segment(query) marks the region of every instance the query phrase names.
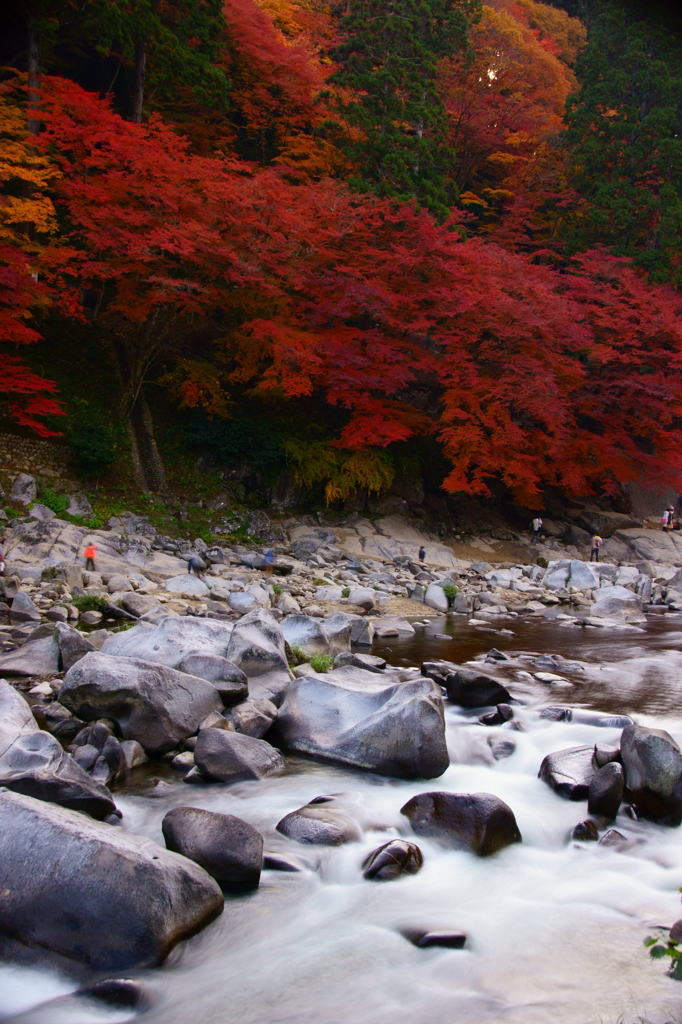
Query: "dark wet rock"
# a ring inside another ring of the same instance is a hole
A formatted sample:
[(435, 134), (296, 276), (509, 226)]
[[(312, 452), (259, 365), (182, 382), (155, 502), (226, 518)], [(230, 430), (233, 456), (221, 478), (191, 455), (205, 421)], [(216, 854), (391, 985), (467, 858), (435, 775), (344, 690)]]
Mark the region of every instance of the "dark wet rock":
[(440, 693), (432, 681), (421, 678), (403, 683), (347, 666), (329, 673), (324, 677), (308, 676), (296, 679), (288, 686), (278, 717), (277, 728), (284, 742), (289, 748), (311, 756), (358, 767), (390, 776), (434, 778), (443, 774), (449, 764), (445, 738), (443, 705)]
[(682, 943), (682, 919), (678, 919), (672, 926), (669, 931), (669, 936), (670, 940), (678, 943)]
[(60, 693), (60, 702), (81, 719), (90, 720), (106, 717), (116, 721), (124, 739), (136, 739), (147, 750), (157, 753), (172, 749), (181, 740), (194, 733), (207, 715), (222, 708), (220, 697), (212, 684), (161, 665), (130, 658), (115, 657), (92, 651), (75, 664), (66, 674)]
[(67, 671), (86, 654), (96, 649), (89, 639), (84, 636), (76, 629), (64, 623), (58, 623), (56, 627), (56, 635), (59, 648), (62, 670)]
[[(59, 649), (57, 641), (53, 635), (28, 641), (13, 651), (0, 655), (0, 674), (23, 676), (44, 676), (59, 672)], [(54, 627), (50, 626), (50, 634), (54, 632)]]
[(588, 810), (590, 814), (598, 815), (613, 819), (617, 814), (624, 794), (624, 775), (622, 765), (616, 762), (611, 762), (596, 770), (589, 787), (588, 798)]
[(508, 656), (494, 647), (486, 654), (486, 660), (501, 662), (510, 660)]
[(501, 704), (497, 706), (496, 711), (482, 716), (478, 721), (485, 726), (498, 726), (512, 720), (513, 716), (513, 710), (511, 706), (507, 704)]
[(214, 879), (223, 884), (255, 887), (259, 884), (263, 851), (263, 836), (252, 825), (235, 816), (191, 807), (176, 807), (166, 814), (162, 823), (162, 830), (167, 848), (188, 858), (203, 867)]
[(621, 757), (625, 775), (625, 782), (638, 816), (650, 819), (665, 825), (679, 826), (682, 821), (682, 754), (677, 743), (666, 731), (629, 724), (623, 731), (621, 739)]
[(83, 722), (71, 714), (67, 709), (57, 702), (54, 702), (47, 706), (44, 712), (45, 722), (45, 726), (52, 735), (57, 736), (61, 742), (66, 742), (72, 739), (83, 728)]
[(223, 895), (214, 880), (194, 863), (162, 849), (152, 841), (94, 821), (81, 814), (0, 789), (0, 916), (0, 931), (29, 946), (41, 947), (105, 972), (157, 966), (178, 942), (200, 930), (222, 911)]
[(298, 873), (306, 870), (308, 866), (302, 861), (297, 858), (286, 855), (269, 853), (264, 856), (262, 866), (264, 870), (271, 870), (292, 873)]
[(543, 709), (539, 718), (551, 721), (568, 721), (577, 724), (583, 724), (606, 728), (623, 728), (632, 723), (632, 719), (625, 715), (610, 715), (599, 712), (581, 709), (574, 709), (567, 707), (554, 706)]
[(281, 770), (284, 764), (281, 754), (266, 741), (223, 729), (207, 728), (200, 731), (194, 750), (194, 756), (197, 767), (204, 776), (215, 781), (226, 782), (236, 782), (248, 780), (257, 780)]
[(513, 811), (507, 804), (494, 795), (486, 793), (460, 794), (445, 792), (427, 792), (414, 797), (401, 808), (401, 812), (409, 819), (413, 830), (418, 835), (431, 837), (457, 849), (466, 849), (480, 856), (488, 856), (513, 843), (522, 841)]
[(188, 772), (194, 768), (195, 764), (194, 756), (192, 751), (186, 751), (175, 755), (171, 761), (171, 766), (174, 770), (179, 771), (184, 773)]
[(333, 800), (322, 803), (310, 803), (288, 814), (278, 822), (276, 827), (279, 832), (300, 843), (334, 846), (361, 840), (361, 832), (356, 822), (341, 810), (334, 807)]
[(597, 841), (599, 837), (598, 829), (594, 821), (587, 819), (577, 824), (574, 828), (571, 835), (572, 840), (579, 841)]
[(105, 979), (78, 990), (74, 995), (95, 999), (108, 1006), (123, 1009), (133, 1009), (141, 1013), (152, 1006), (152, 999), (149, 990), (140, 982), (129, 979)]
[(516, 743), (514, 740), (500, 737), (489, 737), (487, 741), (495, 760), (501, 760), (510, 756), (516, 751)]
[(438, 685), (445, 688), (447, 677), (458, 670), (458, 666), (452, 662), (441, 660), (437, 660), (423, 663), (421, 667), (421, 673), (424, 677), (432, 679)]
[(602, 744), (595, 744), (593, 758), (595, 767), (600, 768), (612, 762), (620, 761), (620, 748)]
[(380, 846), (366, 857), (362, 864), (363, 874), (366, 879), (383, 881), (394, 880), (405, 874), (412, 875), (418, 873), (423, 864), (423, 857), (421, 851), (417, 845), (403, 840), (395, 839)]
[(534, 664), (535, 669), (541, 671), (557, 672), (561, 673), (562, 667), (551, 655), (540, 655), (535, 659)]
[(269, 730), (277, 718), (278, 710), (275, 704), (267, 698), (257, 698), (242, 702), (225, 714), (225, 719), (232, 723), (236, 732), (242, 733), (257, 738), (262, 738)]
[(244, 671), (249, 679), (277, 670), (289, 671), (285, 651), (284, 639), (280, 625), (266, 609), (258, 609), (245, 615), (234, 625), (226, 654), (227, 658)]
[(599, 841), (599, 845), (610, 847), (616, 849), (622, 849), (631, 842), (616, 829), (609, 829), (601, 838)]
[(426, 931), (419, 929), (405, 929), (402, 933), (411, 943), (419, 948), (426, 948), (439, 947), (451, 949), (463, 949), (467, 941), (467, 935), (461, 932), (431, 931)]
[(464, 669), (459, 669), (446, 677), (445, 686), (449, 701), (465, 708), (476, 708), (507, 703), (512, 699), (508, 690), (495, 679), (472, 670)]
[(551, 753), (543, 759), (538, 776), (549, 785), (561, 796), (567, 799), (575, 801), (587, 799), (590, 784), (595, 773), (593, 762), (593, 746), (577, 746)]
[(376, 656), (354, 652), (344, 652), (338, 654), (334, 660), (334, 668), (346, 666), (352, 666), (376, 673), (383, 672), (387, 666), (385, 659)]

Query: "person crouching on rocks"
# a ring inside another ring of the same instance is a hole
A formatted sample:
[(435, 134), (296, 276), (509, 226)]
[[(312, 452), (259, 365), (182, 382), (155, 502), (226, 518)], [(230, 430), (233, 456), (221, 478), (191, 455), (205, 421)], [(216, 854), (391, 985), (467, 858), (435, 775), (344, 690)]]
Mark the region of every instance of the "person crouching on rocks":
[(601, 546), (603, 542), (602, 538), (598, 534), (592, 535), (591, 546), (590, 562), (594, 561), (599, 563), (599, 551)]
[(86, 546), (84, 553), (86, 571), (96, 571), (95, 564), (96, 546), (91, 543)]
[(205, 568), (205, 563), (196, 555), (190, 555), (187, 560), (187, 570), (188, 574), (194, 573), (198, 578), (202, 579), (201, 571)]

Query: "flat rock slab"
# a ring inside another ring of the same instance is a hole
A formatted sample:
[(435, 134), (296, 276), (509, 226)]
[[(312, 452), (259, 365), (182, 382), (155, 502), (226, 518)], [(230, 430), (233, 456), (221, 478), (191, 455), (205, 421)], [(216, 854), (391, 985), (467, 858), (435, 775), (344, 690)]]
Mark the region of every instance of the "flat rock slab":
[(179, 576), (172, 577), (167, 580), (165, 584), (165, 588), (168, 592), (178, 594), (189, 594), (195, 597), (200, 598), (209, 596), (210, 592), (210, 588), (200, 578), (193, 574), (186, 573)]
[(217, 883), (196, 863), (167, 851), (150, 840), (92, 820), (74, 812), (0, 789), (0, 931), (28, 946), (38, 946), (102, 971), (122, 971), (157, 966), (177, 943), (203, 928), (223, 910), (223, 896)]
[(53, 674), (59, 671), (60, 648), (55, 635), (36, 640), (29, 641), (13, 651), (0, 655), (0, 674), (20, 676), (41, 676)]
[(229, 623), (193, 617), (172, 618), (167, 616), (157, 626), (141, 623), (133, 628), (109, 637), (102, 646), (102, 653), (107, 655), (139, 659), (175, 668), (190, 655), (203, 655), (210, 654), (226, 657), (233, 626)]

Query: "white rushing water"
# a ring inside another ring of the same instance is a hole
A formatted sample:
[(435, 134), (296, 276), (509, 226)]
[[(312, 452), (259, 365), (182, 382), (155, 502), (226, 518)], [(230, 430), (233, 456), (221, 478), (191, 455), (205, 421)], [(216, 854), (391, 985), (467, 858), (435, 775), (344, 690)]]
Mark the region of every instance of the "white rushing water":
[[(452, 706), (445, 707), (452, 764), (444, 776), (430, 782), (404, 782), (290, 758), (284, 776), (234, 786), (188, 786), (170, 773), (136, 793), (116, 794), (127, 828), (162, 843), (161, 819), (171, 807), (189, 804), (242, 817), (264, 832), (267, 852), (288, 852), (311, 863), (300, 873), (264, 871), (259, 889), (247, 896), (227, 897), (224, 914), (202, 933), (175, 950), (162, 969), (137, 973), (151, 991), (153, 1005), (140, 1019), (151, 1024), (468, 1024), (629, 1024), (643, 1018), (654, 1024), (682, 1020), (682, 985), (665, 976), (665, 962), (650, 962), (642, 941), (656, 925), (669, 925), (682, 915), (682, 829), (665, 828), (619, 815), (614, 827), (637, 842), (626, 852), (569, 840), (571, 829), (587, 815), (586, 804), (564, 801), (536, 776), (544, 754), (578, 744), (618, 744), (619, 730), (541, 720), (531, 706), (516, 713), (523, 731), (484, 728)], [(391, 836), (412, 834), (399, 808), (414, 794), (431, 790), (496, 793), (515, 813), (524, 841), (488, 858), (452, 851), (419, 837), (425, 865), (419, 874), (383, 884), (362, 879), (363, 857)], [(127, 1018), (62, 998), (78, 984), (60, 975), (10, 966), (0, 969), (0, 1018), (30, 1024), (77, 1024)], [(364, 841), (334, 848), (301, 846), (278, 834), (274, 827), (283, 815), (324, 793), (340, 793), (364, 829)], [(624, 692), (649, 675), (655, 663), (667, 670), (680, 662), (674, 647), (644, 633), (619, 666)], [(400, 932), (409, 928), (466, 932), (469, 941), (463, 950), (414, 947)], [(682, 744), (682, 716), (635, 714), (637, 722), (666, 728)], [(516, 740), (516, 752), (504, 761), (492, 762), (487, 741), (493, 734)], [(619, 663), (608, 651), (608, 683)], [(576, 704), (575, 695), (561, 691), (560, 701)], [(490, 638), (481, 638), (480, 651), (487, 649)], [(600, 670), (593, 662), (585, 678)], [(572, 654), (566, 638), (563, 653)]]

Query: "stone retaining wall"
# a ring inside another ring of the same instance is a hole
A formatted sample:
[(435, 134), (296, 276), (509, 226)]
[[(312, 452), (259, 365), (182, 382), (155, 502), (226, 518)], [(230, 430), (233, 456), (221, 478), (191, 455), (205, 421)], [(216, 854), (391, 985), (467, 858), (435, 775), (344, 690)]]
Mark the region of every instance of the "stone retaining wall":
[(44, 438), (22, 436), (0, 431), (0, 467), (6, 482), (21, 472), (44, 478), (73, 479), (77, 476), (70, 450), (67, 446)]

